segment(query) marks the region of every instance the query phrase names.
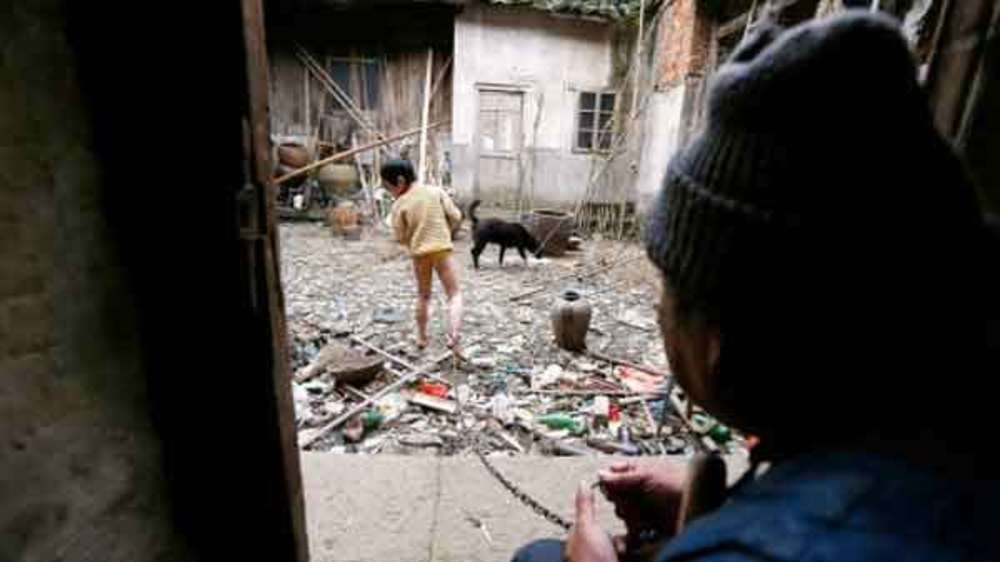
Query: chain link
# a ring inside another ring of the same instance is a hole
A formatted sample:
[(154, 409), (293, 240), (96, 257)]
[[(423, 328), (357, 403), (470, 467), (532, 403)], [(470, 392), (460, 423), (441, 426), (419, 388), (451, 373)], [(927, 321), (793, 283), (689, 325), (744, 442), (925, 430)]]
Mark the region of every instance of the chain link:
[(478, 443), (472, 448), (488, 472), (516, 498), (520, 502), (541, 517), (566, 531), (570, 530), (572, 524), (558, 514), (544, 506), (509, 480), (490, 462)]
[(553, 511), (547, 508), (504, 476), (488, 458), (483, 451), (482, 434), (472, 435), (465, 423), (463, 412), (464, 404), (459, 401), (458, 418), (459, 426), (462, 431), (462, 441), (469, 445), (478, 457), (486, 470), (507, 490), (520, 502), (544, 519), (566, 531), (570, 530), (572, 524)]

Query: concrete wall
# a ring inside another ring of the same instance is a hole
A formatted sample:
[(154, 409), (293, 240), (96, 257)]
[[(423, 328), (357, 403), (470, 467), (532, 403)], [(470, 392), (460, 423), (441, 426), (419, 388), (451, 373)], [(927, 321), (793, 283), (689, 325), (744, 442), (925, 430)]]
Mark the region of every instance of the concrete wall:
[[(477, 158), (476, 134), (478, 105), (478, 86), (486, 85), (510, 87), (524, 93), (524, 104), (522, 125), (524, 150), (521, 158), (522, 186), (526, 194), (533, 194), (537, 205), (569, 205), (585, 190), (594, 157), (573, 151), (578, 91), (606, 89), (611, 83), (613, 27), (608, 23), (554, 16), (537, 10), (488, 7), (473, 1), (456, 17), (453, 103), (454, 184), (462, 198), (472, 198), (476, 180)], [(516, 196), (516, 185), (508, 189), (479, 193), (484, 200), (510, 203)]]
[(646, 210), (660, 189), (665, 171), (671, 157), (682, 144), (683, 111), (686, 89), (684, 85), (676, 85), (663, 90), (659, 90), (651, 94), (645, 120), (643, 124), (644, 130), (642, 151), (636, 188), (637, 196), (637, 209)]
[(125, 274), (102, 213), (102, 177), (92, 150), (91, 130), (78, 87), (74, 60), (67, 43), (62, 2), (47, 0), (0, 7), (0, 184), (0, 379), (0, 560), (39, 561), (66, 560), (142, 561), (187, 559), (168, 519), (158, 441), (154, 436), (146, 408), (146, 388), (136, 343), (136, 319)]

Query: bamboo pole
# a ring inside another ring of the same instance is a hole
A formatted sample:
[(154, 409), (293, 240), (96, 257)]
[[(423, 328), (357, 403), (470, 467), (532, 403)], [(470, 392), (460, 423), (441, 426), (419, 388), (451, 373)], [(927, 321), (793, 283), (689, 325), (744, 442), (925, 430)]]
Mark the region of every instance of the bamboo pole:
[(383, 146), (387, 144), (419, 133), (425, 129), (432, 129), (449, 121), (443, 120), (430, 125), (424, 128), (413, 129), (385, 139), (374, 142), (336, 154), (303, 167), (288, 173), (275, 179), (274, 184), (276, 185), (332, 162), (353, 156), (355, 154)]
[[(634, 69), (634, 83), (629, 122), (629, 127), (633, 127), (636, 121), (635, 117), (638, 107), (639, 92), (641, 87), (642, 69), (642, 50), (644, 34), (645, 0), (640, 0), (639, 13), (638, 29), (635, 52)], [(627, 204), (627, 191), (626, 186), (630, 183), (625, 181), (622, 186), (618, 217), (617, 239), (621, 241), (624, 237), (625, 223), (625, 219)]]
[(419, 165), (417, 177), (417, 182), (424, 182), (426, 178), (427, 168), (427, 153), (428, 127), (432, 80), (433, 57), (434, 53), (433, 47), (429, 47), (428, 49), (424, 89), (423, 104), (421, 118), (421, 124), (419, 150)]
[(372, 124), (365, 119), (362, 111), (348, 94), (342, 90), (323, 68), (319, 64), (303, 47), (297, 45), (299, 50), (297, 54), (302, 64), (315, 75), (318, 80), (342, 107), (347, 111), (348, 115), (362, 127), (370, 131), (378, 138), (385, 138)]

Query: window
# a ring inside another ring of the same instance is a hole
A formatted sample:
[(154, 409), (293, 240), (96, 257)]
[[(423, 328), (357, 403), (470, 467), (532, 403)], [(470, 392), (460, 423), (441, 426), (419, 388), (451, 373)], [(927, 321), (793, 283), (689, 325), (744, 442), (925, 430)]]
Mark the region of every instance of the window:
[(577, 150), (592, 151), (606, 151), (611, 149), (613, 130), (613, 121), (616, 93), (581, 92), (579, 98), (576, 139), (575, 146)]

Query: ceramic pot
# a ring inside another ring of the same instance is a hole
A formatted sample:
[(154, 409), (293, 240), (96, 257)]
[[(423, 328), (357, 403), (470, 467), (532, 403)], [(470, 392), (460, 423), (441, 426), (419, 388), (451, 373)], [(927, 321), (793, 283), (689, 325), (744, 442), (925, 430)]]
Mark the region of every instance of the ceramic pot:
[(553, 330), (557, 344), (562, 348), (571, 351), (583, 351), (586, 347), (586, 336), (589, 329), (592, 313), (592, 306), (583, 300), (578, 291), (568, 290), (563, 292), (559, 300), (551, 312)]

